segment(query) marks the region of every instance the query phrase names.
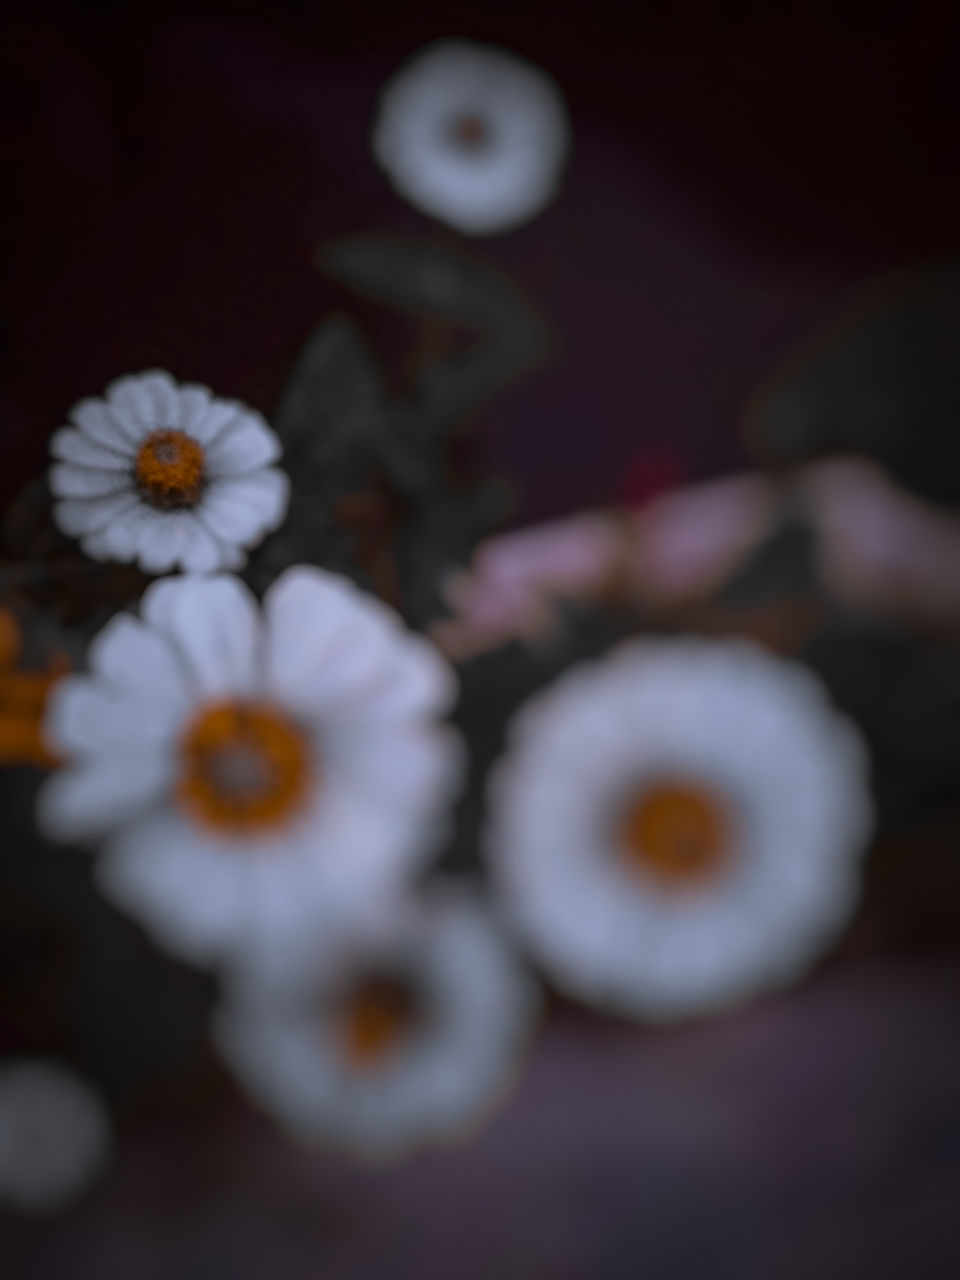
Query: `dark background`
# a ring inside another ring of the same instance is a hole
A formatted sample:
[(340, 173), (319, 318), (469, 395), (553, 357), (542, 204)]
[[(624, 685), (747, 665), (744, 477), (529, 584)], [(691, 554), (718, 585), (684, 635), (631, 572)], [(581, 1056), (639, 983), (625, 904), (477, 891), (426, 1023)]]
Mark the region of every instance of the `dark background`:
[[(520, 522), (639, 492), (660, 476), (707, 477), (746, 463), (739, 423), (748, 394), (871, 274), (955, 252), (960, 246), (958, 30), (917, 6), (844, 12), (801, 6), (746, 12), (700, 4), (624, 8), (452, 4), (383, 11), (364, 5), (156, 5), (21, 8), (0, 17), (0, 421), (3, 443), (0, 506), (45, 465), (46, 440), (73, 402), (123, 373), (159, 366), (271, 412), (301, 341), (332, 310), (355, 315), (387, 363), (398, 340), (393, 320), (323, 277), (311, 264), (318, 243), (354, 231), (402, 231), (453, 239), (400, 202), (372, 162), (367, 142), (379, 85), (426, 38), (459, 33), (508, 45), (550, 70), (566, 93), (575, 127), (573, 155), (558, 202), (529, 226), (473, 245), (510, 273), (549, 316), (557, 332), (554, 360), (491, 401), (472, 428), (476, 461), (516, 481)], [(517, 1093), (475, 1140), (379, 1170), (289, 1147), (243, 1103), (214, 1065), (150, 1088), (121, 1114), (116, 1167), (82, 1205), (47, 1225), (0, 1217), (0, 1270), (15, 1277), (181, 1277), (529, 1276), (544, 1280), (616, 1277), (946, 1278), (960, 1274), (960, 1091), (955, 818), (934, 813), (874, 855), (863, 908), (848, 939), (802, 987), (718, 1021), (653, 1033), (556, 1006)]]

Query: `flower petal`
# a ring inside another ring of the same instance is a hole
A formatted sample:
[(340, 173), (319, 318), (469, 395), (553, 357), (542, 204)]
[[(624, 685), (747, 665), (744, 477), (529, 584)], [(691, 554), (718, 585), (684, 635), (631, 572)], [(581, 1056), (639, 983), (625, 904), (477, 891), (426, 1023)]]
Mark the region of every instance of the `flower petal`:
[(159, 573), (181, 566), (187, 567), (188, 561), (208, 570), (219, 568), (221, 557), (217, 545), (192, 511), (157, 511), (144, 504), (134, 515), (135, 529), (130, 530), (135, 540), (139, 564), (146, 572)]
[(90, 644), (87, 657), (91, 670), (119, 688), (127, 690), (140, 701), (159, 701), (187, 709), (187, 679), (179, 655), (166, 635), (129, 614), (121, 613), (111, 619)]
[(132, 697), (128, 688), (118, 688), (80, 675), (64, 677), (56, 684), (48, 699), (44, 727), (47, 738), (56, 751), (69, 755), (107, 752), (118, 760), (127, 751), (137, 754), (158, 744), (169, 742), (178, 729), (182, 714), (181, 708), (173, 698), (155, 699), (146, 694), (141, 697)]
[(58, 527), (68, 536), (77, 537), (100, 529), (130, 512), (139, 505), (140, 501), (133, 488), (122, 492), (94, 498), (84, 498), (63, 500), (55, 504), (53, 514)]
[(285, 473), (276, 468), (269, 468), (253, 474), (220, 479), (213, 481), (197, 512), (212, 533), (228, 542), (248, 544), (281, 522), (285, 513), (289, 495), (289, 482)]
[(161, 943), (176, 953), (205, 962), (231, 942), (242, 920), (243, 868), (222, 852), (212, 851), (198, 830), (170, 811), (151, 815), (119, 832), (96, 865), (97, 882), (106, 896), (141, 920)]
[(234, 424), (225, 429), (207, 448), (207, 457), (211, 474), (218, 476), (232, 476), (254, 471), (275, 461), (281, 456), (280, 442), (260, 416), (250, 411), (237, 415)]
[(124, 469), (104, 469), (75, 465), (71, 463), (56, 463), (49, 469), (48, 478), (50, 490), (55, 497), (68, 498), (79, 498), (98, 497), (117, 492), (130, 490), (131, 484), (128, 472)]
[(104, 400), (96, 398), (86, 398), (73, 407), (70, 412), (70, 417), (83, 434), (97, 443), (132, 456), (134, 442), (139, 438), (139, 431), (132, 425), (128, 428), (125, 423), (112, 413)]
[(289, 705), (313, 713), (354, 696), (364, 684), (379, 690), (401, 638), (399, 620), (372, 598), (365, 597), (352, 583), (324, 570), (299, 566), (284, 573), (267, 591), (264, 601), (267, 631), (266, 676), (269, 687)]
[[(248, 411), (239, 402), (212, 397), (203, 387), (187, 387), (181, 393), (181, 416), (184, 423), (183, 429), (207, 448), (240, 415)], [(207, 393), (203, 397), (199, 393)]]
[(121, 452), (114, 448), (106, 446), (94, 440), (78, 428), (64, 427), (55, 432), (50, 440), (50, 451), (53, 456), (63, 461), (83, 467), (90, 467), (129, 472), (131, 460), (128, 452)]
[(150, 405), (149, 418), (153, 428), (175, 429), (179, 424), (180, 414), (180, 406), (176, 383), (168, 373), (158, 370), (141, 374), (138, 379), (140, 393)]
[(45, 783), (38, 800), (37, 818), (42, 829), (53, 838), (81, 840), (99, 836), (124, 823), (159, 797), (169, 784), (173, 767), (173, 756), (160, 751), (133, 754), (126, 752), (90, 759), (74, 767), (58, 770)]
[(418, 636), (412, 635), (406, 638), (393, 657), (385, 680), (374, 691), (359, 697), (351, 715), (357, 721), (407, 719), (444, 714), (451, 706), (457, 697), (457, 681), (453, 671), (430, 643)]
[(166, 425), (157, 419), (153, 399), (140, 376), (127, 376), (114, 381), (106, 389), (107, 405), (112, 415), (134, 442), (139, 442), (152, 431)]
[(226, 576), (169, 579), (152, 584), (144, 594), (141, 610), (143, 618), (170, 637), (185, 660), (193, 678), (204, 695), (214, 697), (229, 693), (251, 692), (255, 686), (260, 645), (260, 626), (257, 605), (251, 593), (239, 580)]

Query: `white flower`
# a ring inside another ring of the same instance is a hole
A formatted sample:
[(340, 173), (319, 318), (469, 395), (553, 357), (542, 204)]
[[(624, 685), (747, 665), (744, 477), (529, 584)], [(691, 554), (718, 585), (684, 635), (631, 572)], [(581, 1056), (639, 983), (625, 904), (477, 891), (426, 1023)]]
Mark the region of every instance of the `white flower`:
[(100, 1174), (107, 1160), (111, 1143), (111, 1128), (107, 1111), (99, 1096), (78, 1075), (55, 1062), (25, 1057), (0, 1064), (0, 1201), (26, 1212), (56, 1211), (71, 1202)]
[(386, 1154), (418, 1142), (457, 1135), (496, 1102), (514, 1075), (539, 1003), (533, 982), (512, 957), (487, 913), (463, 894), (446, 885), (417, 900), (402, 900), (368, 919), (336, 948), (313, 947), (308, 953), (277, 952), (273, 964), (251, 971), (234, 970), (232, 986), (215, 1019), (215, 1039), (249, 1092), (298, 1138), (309, 1141), (324, 1138), (370, 1154)]
[(557, 87), (545, 72), (503, 49), (462, 40), (442, 40), (419, 52), (392, 80), (383, 93), (373, 140), (374, 153), (397, 189), (417, 207), (467, 233), (484, 234), (511, 228), (538, 214), (554, 195), (568, 148), (568, 126), (565, 105)]
[(179, 567), (200, 572), (243, 567), (244, 551), (281, 523), (287, 507), (289, 486), (285, 473), (271, 465), (280, 455), (280, 443), (258, 413), (237, 402), (214, 398), (205, 386), (177, 385), (167, 373), (156, 371), (119, 379), (108, 387), (105, 399), (84, 399), (70, 411), (74, 426), (59, 429), (49, 444), (56, 460), (48, 473), (56, 523), (66, 535), (79, 538), (84, 552), (97, 560), (137, 561), (146, 572), (159, 573)]
[(80, 840), (115, 831), (97, 867), (100, 885), (114, 900), (142, 919), (162, 944), (203, 961), (242, 947), (281, 941), (299, 918), (315, 921), (353, 909), (411, 870), (430, 853), (460, 757), (452, 731), (432, 720), (453, 696), (454, 678), (426, 640), (408, 633), (393, 612), (336, 574), (295, 566), (268, 588), (261, 613), (248, 588), (231, 576), (167, 578), (152, 584), (143, 597), (140, 621), (125, 613), (112, 619), (89, 648), (90, 675), (64, 678), (49, 704), (46, 732), (57, 752), (72, 762), (49, 779), (40, 797), (39, 818), (51, 835)]
[(872, 820), (865, 752), (855, 728), (832, 709), (813, 674), (742, 642), (687, 640), (630, 642), (599, 663), (580, 666), (520, 711), (508, 750), (493, 778), (488, 851), (517, 928), (558, 985), (599, 1006), (652, 1017), (679, 1016), (713, 1008), (798, 975), (836, 935), (857, 901), (860, 857)]

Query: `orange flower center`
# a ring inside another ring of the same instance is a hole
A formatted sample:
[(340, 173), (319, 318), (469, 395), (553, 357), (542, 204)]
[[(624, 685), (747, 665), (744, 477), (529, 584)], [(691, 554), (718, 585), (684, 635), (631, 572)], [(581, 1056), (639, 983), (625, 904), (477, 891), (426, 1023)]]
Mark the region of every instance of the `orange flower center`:
[(393, 974), (367, 976), (352, 987), (342, 1004), (339, 1015), (342, 1049), (351, 1068), (363, 1071), (379, 1066), (391, 1057), (409, 1036), (418, 1016), (417, 998), (410, 982)]
[(13, 667), (19, 659), (22, 648), (22, 636), (19, 624), (13, 613), (4, 608), (0, 608), (0, 668), (6, 668)]
[(163, 509), (175, 509), (193, 506), (198, 502), (203, 490), (205, 461), (204, 451), (198, 442), (181, 431), (164, 429), (152, 432), (140, 447), (135, 466), (135, 475), (137, 486), (143, 498), (153, 506)]
[(622, 815), (619, 831), (619, 844), (626, 861), (636, 869), (653, 875), (666, 885), (680, 888), (697, 886), (713, 879), (726, 867), (732, 855), (731, 818), (727, 805), (700, 784), (670, 780), (646, 787), (629, 802)]
[(176, 792), (182, 805), (208, 826), (232, 832), (255, 832), (283, 824), (302, 806), (307, 794), (312, 764), (307, 742), (298, 727), (275, 708), (251, 703), (227, 701), (208, 706), (190, 723), (181, 741), (181, 770)]

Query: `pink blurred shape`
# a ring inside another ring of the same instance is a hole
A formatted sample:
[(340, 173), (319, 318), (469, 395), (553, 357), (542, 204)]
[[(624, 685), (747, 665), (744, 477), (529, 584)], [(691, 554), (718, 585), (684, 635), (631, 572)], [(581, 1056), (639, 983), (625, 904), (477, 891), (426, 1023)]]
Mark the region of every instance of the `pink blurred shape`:
[(937, 623), (955, 615), (960, 607), (960, 517), (927, 504), (896, 485), (878, 465), (856, 456), (810, 464), (798, 475), (795, 488), (818, 535), (820, 571), (827, 589), (853, 606), (874, 612), (894, 614)]

